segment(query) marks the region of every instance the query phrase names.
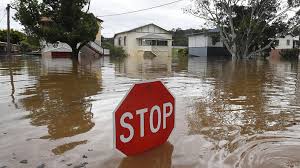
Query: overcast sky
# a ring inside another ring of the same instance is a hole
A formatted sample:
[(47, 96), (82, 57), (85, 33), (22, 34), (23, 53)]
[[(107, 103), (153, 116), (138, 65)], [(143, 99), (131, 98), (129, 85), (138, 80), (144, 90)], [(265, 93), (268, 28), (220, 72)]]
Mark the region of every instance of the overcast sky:
[[(190, 0), (185, 0), (171, 5), (142, 12), (119, 16), (109, 17), (104, 17), (100, 19), (104, 20), (103, 27), (104, 28), (102, 34), (106, 37), (112, 37), (116, 33), (137, 27), (145, 24), (154, 23), (168, 30), (179, 27), (184, 29), (189, 28), (199, 28), (203, 27), (203, 23), (200, 19), (189, 14), (184, 13), (182, 9), (186, 7), (190, 4)], [(101, 16), (105, 15), (121, 13), (129, 11), (137, 10), (155, 6), (171, 2), (174, 0), (92, 0), (91, 7), (90, 11), (97, 16)], [(6, 4), (13, 1), (11, 0), (0, 0), (0, 28), (2, 29), (6, 28), (6, 16), (2, 19), (3, 15), (4, 16)], [(23, 28), (16, 21), (12, 21), (12, 28), (20, 30)]]

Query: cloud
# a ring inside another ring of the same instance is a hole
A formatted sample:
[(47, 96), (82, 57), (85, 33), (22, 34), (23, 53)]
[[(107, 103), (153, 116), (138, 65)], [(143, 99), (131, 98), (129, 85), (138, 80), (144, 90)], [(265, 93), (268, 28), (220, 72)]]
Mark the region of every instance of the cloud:
[[(106, 37), (112, 37), (116, 33), (137, 27), (145, 24), (154, 23), (166, 29), (170, 30), (173, 28), (201, 28), (203, 25), (203, 21), (189, 14), (185, 14), (182, 9), (186, 7), (190, 4), (190, 0), (183, 0), (181, 2), (167, 6), (146, 11), (125, 15), (110, 17), (106, 17), (100, 18), (104, 20), (103, 27), (103, 35)], [(90, 11), (94, 13), (97, 17), (98, 16), (113, 14), (147, 8), (167, 3), (174, 0), (150, 0), (102, 0), (91, 0), (91, 6)], [(0, 0), (0, 20), (5, 13), (5, 6), (13, 0)], [(22, 30), (23, 27), (16, 21), (12, 20), (11, 27), (18, 30)], [(0, 23), (0, 28), (5, 30), (6, 26), (6, 16)], [(12, 9), (12, 16), (16, 12)]]
[[(104, 20), (103, 27), (104, 27), (103, 34), (106, 37), (112, 37), (116, 33), (137, 27), (145, 24), (154, 23), (164, 28), (169, 30), (173, 28), (179, 28), (179, 27), (184, 29), (189, 28), (201, 28), (203, 25), (203, 21), (189, 14), (185, 13), (183, 9), (189, 5), (191, 1), (185, 0), (178, 3), (163, 7), (141, 12), (125, 15), (110, 17), (106, 17), (100, 18)], [(126, 0), (121, 1), (117, 0), (112, 0), (105, 2), (100, 2), (95, 0), (92, 4), (94, 6), (90, 9), (98, 16), (120, 13), (141, 9), (147, 8), (171, 2), (171, 0), (167, 1), (155, 0), (150, 1), (148, 0)], [(99, 5), (102, 8), (98, 8)]]

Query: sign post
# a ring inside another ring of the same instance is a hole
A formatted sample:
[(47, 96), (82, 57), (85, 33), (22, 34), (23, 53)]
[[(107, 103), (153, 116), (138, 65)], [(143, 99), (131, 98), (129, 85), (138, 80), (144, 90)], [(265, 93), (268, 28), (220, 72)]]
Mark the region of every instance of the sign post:
[(114, 123), (114, 144), (116, 149), (128, 156), (136, 155), (159, 146), (165, 143), (169, 137), (174, 128), (175, 118), (175, 98), (168, 90), (160, 80), (151, 82), (135, 84), (127, 94), (116, 110), (113, 115)]

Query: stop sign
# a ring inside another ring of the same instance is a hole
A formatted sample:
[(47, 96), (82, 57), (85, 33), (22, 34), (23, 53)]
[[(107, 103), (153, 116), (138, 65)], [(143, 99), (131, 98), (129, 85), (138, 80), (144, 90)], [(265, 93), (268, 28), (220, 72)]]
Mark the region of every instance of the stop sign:
[(175, 117), (175, 100), (173, 95), (168, 90), (161, 81), (155, 81), (143, 83), (135, 84), (127, 94), (114, 113), (114, 143), (116, 148), (127, 156), (135, 155), (146, 151), (156, 147), (166, 142), (170, 135), (174, 127)]

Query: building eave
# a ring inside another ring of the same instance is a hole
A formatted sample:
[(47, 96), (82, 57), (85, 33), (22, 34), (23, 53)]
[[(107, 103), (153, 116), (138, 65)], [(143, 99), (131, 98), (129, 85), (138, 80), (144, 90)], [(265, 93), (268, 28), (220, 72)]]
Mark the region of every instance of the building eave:
[(153, 23), (149, 23), (151, 24), (148, 24), (134, 28), (129, 30), (117, 33), (114, 35), (114, 39), (117, 35), (122, 34), (132, 32), (140, 28), (152, 25), (157, 27), (167, 32), (170, 32), (165, 29)]

